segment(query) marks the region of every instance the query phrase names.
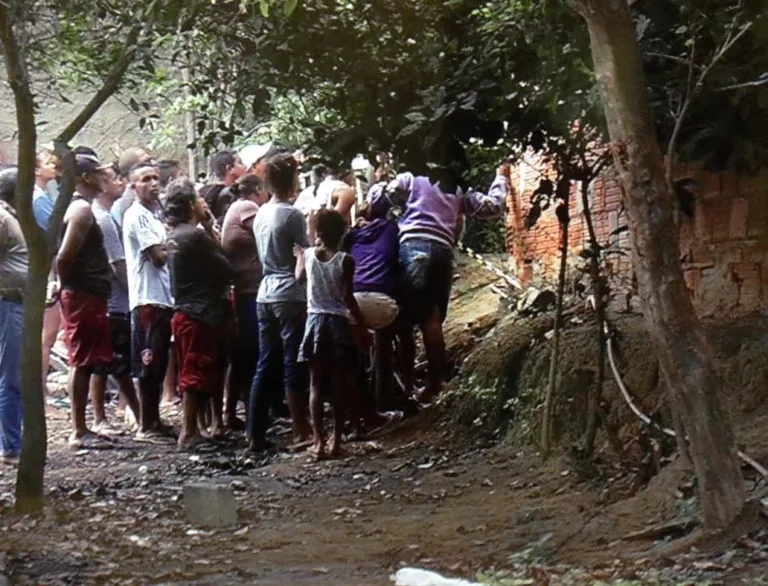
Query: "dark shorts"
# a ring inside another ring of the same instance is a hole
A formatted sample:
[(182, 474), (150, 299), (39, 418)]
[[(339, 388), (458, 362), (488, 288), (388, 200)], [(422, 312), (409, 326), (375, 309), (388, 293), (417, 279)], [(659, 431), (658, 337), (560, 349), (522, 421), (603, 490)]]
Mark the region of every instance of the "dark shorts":
[(302, 362), (310, 362), (316, 355), (326, 359), (340, 360), (351, 369), (356, 368), (358, 349), (355, 344), (351, 324), (346, 317), (328, 314), (310, 314), (307, 318), (305, 329), (298, 360)]
[(69, 367), (83, 367), (110, 363), (114, 360), (107, 309), (107, 299), (76, 291), (66, 289), (61, 292), (61, 310), (64, 333), (69, 355)]
[(140, 379), (153, 379), (158, 382), (162, 381), (165, 377), (168, 363), (171, 340), (171, 320), (174, 312), (170, 308), (150, 305), (135, 307), (131, 313), (131, 358), (133, 376)]
[(220, 329), (192, 318), (181, 312), (175, 312), (172, 321), (172, 330), (174, 338), (174, 349), (178, 367), (179, 392), (183, 393), (187, 391), (194, 391), (212, 394), (222, 391), (221, 344), (222, 338)]
[(127, 377), (131, 375), (131, 334), (130, 319), (128, 314), (108, 314), (112, 347), (114, 357), (112, 363), (96, 365), (94, 369), (94, 374), (101, 376), (111, 375), (117, 378)]
[(399, 252), (400, 282), (399, 300), (404, 319), (415, 325), (421, 325), (437, 307), (441, 322), (445, 320), (452, 287), (454, 259), (453, 250), (447, 245), (424, 239), (411, 239), (401, 242)]

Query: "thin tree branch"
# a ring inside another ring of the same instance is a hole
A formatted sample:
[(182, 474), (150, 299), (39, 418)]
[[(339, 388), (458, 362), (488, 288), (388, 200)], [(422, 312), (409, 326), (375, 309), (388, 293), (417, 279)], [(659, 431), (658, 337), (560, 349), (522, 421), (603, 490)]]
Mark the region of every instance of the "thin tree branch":
[(120, 55), (107, 76), (102, 86), (70, 124), (58, 135), (57, 140), (63, 143), (69, 143), (101, 107), (104, 103), (119, 87), (128, 68), (132, 62), (142, 29), (142, 25), (136, 24), (129, 31)]
[(720, 92), (727, 91), (736, 89), (740, 89), (748, 87), (756, 87), (768, 84), (768, 76), (766, 78), (732, 85), (720, 87), (715, 91)]
[(666, 181), (671, 188), (674, 171), (674, 161), (679, 135), (685, 118), (693, 100), (703, 86), (708, 75), (714, 67), (730, 49), (753, 25), (751, 21), (741, 26), (736, 35), (731, 35), (736, 23), (736, 15), (723, 44), (699, 75), (695, 85), (690, 90), (690, 77), (694, 67), (693, 63), (695, 44), (691, 52), (691, 63), (689, 71), (689, 90), (676, 117), (674, 129), (668, 145), (667, 154)]

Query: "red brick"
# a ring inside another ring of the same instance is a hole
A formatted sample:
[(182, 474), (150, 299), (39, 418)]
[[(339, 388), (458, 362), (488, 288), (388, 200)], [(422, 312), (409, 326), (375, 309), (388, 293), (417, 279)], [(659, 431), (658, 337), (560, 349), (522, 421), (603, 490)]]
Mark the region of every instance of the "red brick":
[(747, 235), (751, 237), (757, 237), (765, 235), (767, 231), (768, 215), (768, 193), (756, 193), (749, 196), (748, 201), (749, 212), (747, 216)]
[(694, 218), (696, 237), (702, 241), (706, 242), (712, 240), (712, 227), (713, 201), (702, 201), (697, 206)]
[(712, 240), (717, 242), (720, 241), (728, 240), (730, 235), (730, 201), (726, 199), (711, 200), (711, 215), (710, 217), (712, 225)]
[(747, 221), (749, 210), (748, 200), (744, 198), (735, 198), (731, 203), (730, 227), (729, 232), (731, 239), (741, 239), (746, 237), (747, 231)]

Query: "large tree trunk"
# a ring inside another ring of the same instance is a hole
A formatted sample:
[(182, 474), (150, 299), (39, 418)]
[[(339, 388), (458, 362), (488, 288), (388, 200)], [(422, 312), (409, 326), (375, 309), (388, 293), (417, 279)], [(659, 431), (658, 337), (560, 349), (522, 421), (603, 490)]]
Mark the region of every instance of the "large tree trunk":
[(14, 34), (14, 18), (8, 6), (0, 6), (0, 47), (5, 58), (9, 84), (14, 93), (18, 131), (18, 180), (15, 198), (15, 207), (28, 249), (30, 267), (26, 283), (20, 360), (23, 413), (23, 431), (21, 457), (17, 476), (16, 495), (16, 509), (25, 514), (42, 510), (44, 469), (46, 457), (47, 439), (42, 374), (42, 347), (41, 332), (50, 260), (44, 235), (35, 222), (32, 206), (36, 160), (36, 129), (33, 98), (25, 59)]
[(713, 350), (706, 339), (683, 280), (674, 214), (674, 199), (665, 178), (662, 155), (656, 138), (643, 70), (627, 0), (574, 0), (589, 29), (594, 67), (599, 83), (611, 140), (615, 166), (623, 189), (624, 202), (628, 213), (634, 264), (648, 330), (671, 396), (671, 402), (684, 426), (697, 480), (701, 515), (705, 528), (715, 530), (727, 526), (742, 510), (745, 500), (745, 490), (731, 430), (723, 415), (718, 395), (722, 387)]
[(59, 193), (46, 234), (39, 228), (34, 218), (32, 206), (36, 161), (36, 135), (35, 105), (25, 52), (23, 28), (27, 21), (23, 6), (0, 2), (0, 51), (4, 57), (8, 81), (13, 92), (18, 132), (18, 182), (15, 197), (16, 211), (28, 249), (30, 266), (25, 289), (21, 366), (21, 377), (23, 409), (23, 430), (22, 447), (16, 487), (16, 509), (24, 513), (39, 513), (43, 508), (44, 485), (47, 440), (42, 373), (42, 325), (48, 277), (65, 211), (71, 200), (76, 180), (75, 159), (68, 144), (120, 85), (129, 66), (134, 58), (142, 30), (151, 27), (151, 19), (145, 24), (136, 24), (128, 31), (122, 51), (117, 57), (102, 86), (55, 140), (55, 148), (62, 164), (62, 176)]

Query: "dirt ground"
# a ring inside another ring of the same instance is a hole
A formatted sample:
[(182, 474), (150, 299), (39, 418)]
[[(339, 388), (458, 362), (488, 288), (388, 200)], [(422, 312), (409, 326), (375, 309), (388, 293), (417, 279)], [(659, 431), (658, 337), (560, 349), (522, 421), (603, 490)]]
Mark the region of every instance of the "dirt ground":
[[(459, 428), (452, 416), (435, 407), (366, 442), (345, 444), (345, 457), (316, 464), (303, 453), (285, 453), (253, 461), (238, 438), (222, 444), (216, 452), (190, 455), (166, 446), (137, 443), (128, 435), (118, 437), (112, 451), (73, 452), (66, 447), (67, 405), (50, 406), (46, 512), (42, 519), (20, 518), (12, 512), (13, 469), (0, 467), (0, 573), (19, 585), (236, 585), (240, 584), (385, 585), (398, 567), (415, 566), (471, 579), (480, 573), (517, 584), (622, 584), (760, 584), (768, 571), (767, 533), (761, 529), (716, 553), (656, 558), (649, 552), (654, 540), (625, 538), (656, 523), (689, 516), (693, 509), (688, 478), (673, 461), (631, 498), (625, 493), (640, 471), (611, 460), (598, 462), (599, 471), (586, 480), (567, 457), (553, 457), (544, 464), (532, 446)], [(466, 270), (457, 283), (450, 337), (456, 356), (465, 355), (473, 344), (488, 333), (503, 302), (483, 288), (494, 279), (468, 278)], [(233, 487), (238, 505), (238, 525), (225, 530), (207, 531), (186, 523), (182, 494), (185, 485), (201, 481)], [(759, 448), (762, 407), (749, 412), (754, 424), (738, 437), (750, 448)]]

